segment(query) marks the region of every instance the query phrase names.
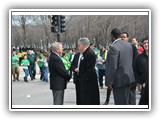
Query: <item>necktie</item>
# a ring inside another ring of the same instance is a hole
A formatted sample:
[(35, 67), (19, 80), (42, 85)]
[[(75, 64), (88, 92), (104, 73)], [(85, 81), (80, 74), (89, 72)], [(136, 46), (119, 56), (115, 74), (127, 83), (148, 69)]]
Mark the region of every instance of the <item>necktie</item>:
[(80, 64), (81, 56), (82, 58), (82, 54), (81, 52), (79, 56), (77, 68), (79, 68)]

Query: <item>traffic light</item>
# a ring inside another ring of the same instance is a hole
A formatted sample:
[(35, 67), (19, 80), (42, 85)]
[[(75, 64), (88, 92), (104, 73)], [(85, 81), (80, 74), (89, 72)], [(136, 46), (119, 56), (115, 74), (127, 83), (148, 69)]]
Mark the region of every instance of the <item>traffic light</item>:
[(57, 33), (57, 30), (55, 26), (51, 26), (51, 32)]
[(65, 23), (65, 16), (64, 15), (60, 15), (60, 29), (61, 33), (66, 31), (65, 26), (66, 28)]
[(52, 25), (51, 28), (51, 32), (57, 33), (58, 32), (57, 28), (59, 20), (58, 22), (58, 15), (52, 15), (52, 16), (51, 20), (52, 18), (51, 25)]
[(58, 15), (52, 15), (52, 23), (51, 21), (52, 26), (58, 26)]

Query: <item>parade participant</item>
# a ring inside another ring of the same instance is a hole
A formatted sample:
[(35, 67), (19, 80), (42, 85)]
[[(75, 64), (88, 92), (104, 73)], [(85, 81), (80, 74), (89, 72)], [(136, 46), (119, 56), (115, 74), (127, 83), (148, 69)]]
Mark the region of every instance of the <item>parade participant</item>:
[(40, 77), (40, 80), (43, 80), (44, 75), (43, 71), (44, 57), (42, 53), (41, 52), (37, 60), (38, 65), (40, 69), (40, 75), (41, 73)]
[(13, 50), (12, 53), (12, 69), (13, 81), (15, 81), (15, 80), (19, 81), (19, 74), (20, 72), (19, 67), (18, 63), (19, 65), (19, 59), (17, 55), (16, 56), (16, 51)]
[(23, 70), (25, 74), (24, 81), (27, 82), (28, 82), (27, 76), (28, 78), (29, 72), (28, 67), (30, 64), (29, 60), (27, 59), (27, 55), (24, 55), (24, 58), (21, 62), (21, 66), (23, 66)]
[(63, 52), (61, 58), (63, 62), (66, 69), (66, 70), (70, 70), (70, 68), (71, 64), (68, 58), (66, 57), (68, 57), (65, 52)]

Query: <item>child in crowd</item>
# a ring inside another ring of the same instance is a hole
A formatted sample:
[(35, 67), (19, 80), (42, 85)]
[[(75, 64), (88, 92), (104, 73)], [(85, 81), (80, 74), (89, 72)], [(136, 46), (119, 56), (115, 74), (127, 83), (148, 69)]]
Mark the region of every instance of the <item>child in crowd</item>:
[(28, 65), (29, 67), (30, 63), (28, 59), (27, 60), (27, 55), (24, 55), (24, 58), (21, 62), (21, 66), (23, 66), (23, 70), (25, 74), (24, 81), (27, 82), (28, 82), (27, 78), (29, 74)]

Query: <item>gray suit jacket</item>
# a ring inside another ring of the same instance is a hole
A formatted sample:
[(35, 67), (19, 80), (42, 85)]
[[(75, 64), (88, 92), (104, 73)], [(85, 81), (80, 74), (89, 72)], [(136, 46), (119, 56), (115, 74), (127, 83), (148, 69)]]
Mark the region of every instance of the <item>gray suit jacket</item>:
[(105, 85), (108, 86), (110, 84), (114, 85), (112, 86), (115, 87), (122, 87), (130, 84), (134, 82), (135, 82), (134, 74), (133, 71), (132, 67), (133, 53), (131, 44), (130, 44), (127, 42), (125, 42), (120, 39), (117, 40), (117, 41), (113, 43), (108, 53), (107, 59), (105, 64), (106, 66), (106, 74), (105, 79), (106, 77)]

